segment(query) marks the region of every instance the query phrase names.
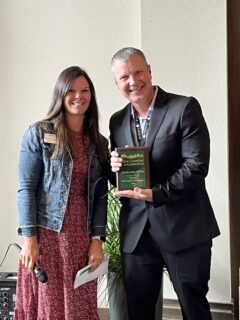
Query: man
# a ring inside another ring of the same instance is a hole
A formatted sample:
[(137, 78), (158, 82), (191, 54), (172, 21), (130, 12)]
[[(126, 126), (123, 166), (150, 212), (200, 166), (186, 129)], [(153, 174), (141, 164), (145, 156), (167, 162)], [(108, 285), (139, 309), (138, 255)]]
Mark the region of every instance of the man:
[[(140, 50), (131, 47), (121, 49), (112, 57), (112, 67), (116, 84), (122, 95), (129, 99), (130, 103), (111, 117), (110, 122), (110, 135), (112, 151), (117, 147), (146, 145), (149, 149), (150, 171), (151, 188), (147, 189), (136, 188), (132, 190), (119, 191), (115, 194), (121, 198), (122, 206), (120, 217), (120, 231), (122, 264), (129, 316), (129, 320), (154, 320), (155, 306), (161, 286), (162, 268), (166, 266), (181, 306), (183, 319), (190, 320), (211, 320), (210, 308), (206, 297), (210, 275), (210, 270), (212, 239), (220, 234), (218, 226), (211, 206), (205, 186), (205, 178), (208, 172), (209, 160), (209, 133), (198, 102), (195, 98), (177, 95), (163, 91), (160, 87), (152, 85), (151, 70), (144, 55)], [(111, 164), (113, 173), (121, 169), (122, 159), (115, 150), (111, 152)], [(139, 124), (142, 130), (136, 130)]]

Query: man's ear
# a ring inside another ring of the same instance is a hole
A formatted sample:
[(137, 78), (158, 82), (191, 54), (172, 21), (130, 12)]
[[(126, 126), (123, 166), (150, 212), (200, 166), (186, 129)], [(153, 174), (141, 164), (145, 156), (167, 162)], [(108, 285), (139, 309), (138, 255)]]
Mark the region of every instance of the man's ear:
[(148, 67), (151, 78), (152, 78), (152, 76), (151, 67), (149, 63)]

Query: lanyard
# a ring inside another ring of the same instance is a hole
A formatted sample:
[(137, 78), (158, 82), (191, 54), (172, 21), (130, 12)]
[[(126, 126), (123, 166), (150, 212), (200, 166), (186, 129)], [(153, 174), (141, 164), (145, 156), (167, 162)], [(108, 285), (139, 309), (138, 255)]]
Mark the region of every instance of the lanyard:
[(150, 124), (150, 121), (151, 117), (149, 113), (148, 116), (147, 116), (143, 130), (144, 131), (142, 131), (139, 118), (138, 117), (135, 111), (135, 123), (137, 138), (140, 146), (144, 146), (146, 141), (146, 138)]

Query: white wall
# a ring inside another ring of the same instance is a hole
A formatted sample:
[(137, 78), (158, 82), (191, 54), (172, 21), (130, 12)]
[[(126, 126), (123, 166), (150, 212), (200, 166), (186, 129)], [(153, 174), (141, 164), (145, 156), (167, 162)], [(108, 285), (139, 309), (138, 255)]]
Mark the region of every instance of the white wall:
[[(211, 144), (211, 155), (209, 173), (207, 180), (207, 187), (214, 210), (221, 229), (221, 236), (213, 241), (213, 253), (211, 279), (209, 286), (210, 288), (208, 297), (210, 301), (221, 302), (230, 302), (230, 272), (229, 223), (227, 161), (227, 80), (226, 49), (226, 0), (220, 0), (180, 0), (142, 0), (142, 48), (146, 54), (152, 67), (153, 80), (167, 91), (194, 96), (199, 100), (210, 132)], [(166, 276), (164, 296), (170, 298), (175, 296)]]
[[(0, 37), (1, 41), (0, 60), (0, 138), (1, 157), (0, 168), (1, 172), (0, 189), (0, 261), (9, 243), (21, 240), (15, 235), (18, 222), (16, 204), (18, 150), (22, 134), (27, 125), (43, 117), (47, 111), (57, 76), (65, 67), (76, 64), (86, 68), (95, 85), (100, 111), (102, 132), (108, 136), (108, 122), (110, 115), (126, 102), (120, 95), (114, 84), (109, 62), (114, 52), (124, 46), (134, 46), (143, 48), (152, 67), (153, 80), (166, 90), (194, 96), (199, 99), (211, 134), (211, 162), (209, 176), (207, 182), (210, 195), (222, 233), (214, 242), (212, 273), (209, 296), (210, 301), (230, 302), (230, 294), (229, 225), (227, 171), (227, 122), (226, 55), (226, 0), (130, 0), (67, 0), (20, 0), (1, 0), (0, 5)], [(0, 271), (15, 271), (17, 267), (17, 251), (13, 247)], [(173, 291), (165, 279), (164, 297), (174, 297)]]

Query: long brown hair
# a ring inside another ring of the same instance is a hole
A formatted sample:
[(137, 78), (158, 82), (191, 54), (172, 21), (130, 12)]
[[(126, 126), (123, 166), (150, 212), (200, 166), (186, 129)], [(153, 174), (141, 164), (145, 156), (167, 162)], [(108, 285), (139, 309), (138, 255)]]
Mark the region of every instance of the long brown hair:
[(53, 155), (57, 157), (61, 156), (63, 154), (65, 145), (68, 145), (68, 140), (65, 121), (64, 114), (65, 113), (64, 102), (65, 97), (69, 90), (74, 79), (82, 75), (88, 82), (91, 94), (91, 100), (88, 109), (85, 114), (84, 121), (84, 131), (86, 135), (88, 133), (89, 141), (95, 145), (97, 153), (100, 159), (103, 160), (104, 156), (103, 140), (100, 138), (98, 118), (99, 119), (98, 113), (98, 109), (96, 99), (95, 89), (93, 84), (90, 78), (86, 72), (81, 68), (77, 66), (72, 66), (62, 71), (57, 80), (54, 88), (52, 100), (50, 107), (46, 116), (43, 120), (47, 127), (50, 123), (53, 126), (54, 132), (56, 135), (56, 143)]

